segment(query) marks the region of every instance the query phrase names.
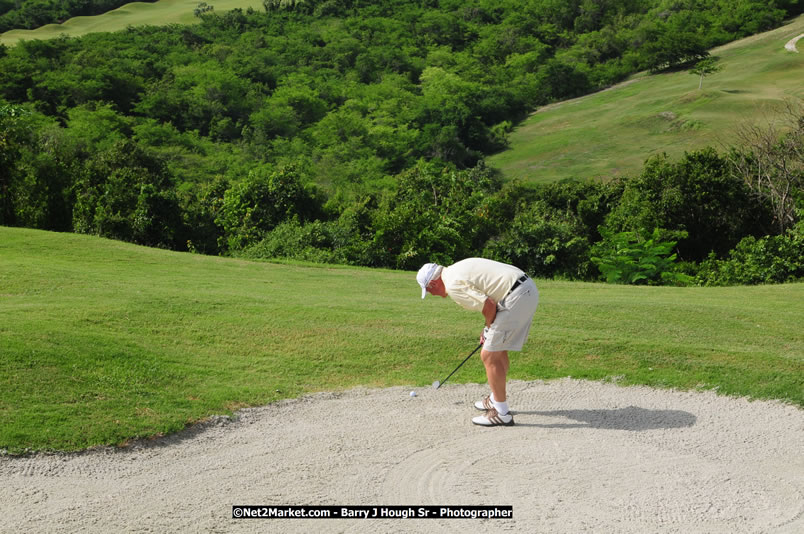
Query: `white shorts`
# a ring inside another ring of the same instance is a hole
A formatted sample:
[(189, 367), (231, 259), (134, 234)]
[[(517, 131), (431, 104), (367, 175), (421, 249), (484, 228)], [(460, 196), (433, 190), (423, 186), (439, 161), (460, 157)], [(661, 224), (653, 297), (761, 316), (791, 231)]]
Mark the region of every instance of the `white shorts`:
[(538, 290), (532, 279), (529, 278), (497, 304), (497, 312), (494, 322), (486, 331), (483, 349), (489, 351), (520, 351), (528, 337), (529, 331), (535, 311), (538, 305), (539, 297)]

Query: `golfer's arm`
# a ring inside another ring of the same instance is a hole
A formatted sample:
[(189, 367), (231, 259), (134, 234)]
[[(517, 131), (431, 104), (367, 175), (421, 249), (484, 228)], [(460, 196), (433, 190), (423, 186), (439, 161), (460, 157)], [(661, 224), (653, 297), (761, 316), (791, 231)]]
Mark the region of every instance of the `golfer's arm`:
[(496, 317), (497, 309), (496, 303), (490, 298), (487, 298), (483, 306), (482, 313), (485, 319), (485, 324), (488, 328), (493, 323)]

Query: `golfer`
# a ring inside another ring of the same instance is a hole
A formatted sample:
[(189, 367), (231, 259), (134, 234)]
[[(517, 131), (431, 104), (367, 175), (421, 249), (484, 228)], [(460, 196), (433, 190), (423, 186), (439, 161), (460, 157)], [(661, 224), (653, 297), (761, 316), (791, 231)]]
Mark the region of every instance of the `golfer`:
[(417, 273), (417, 280), (422, 289), (422, 299), (429, 293), (443, 297), (449, 296), (458, 304), (468, 310), (481, 312), (486, 321), (480, 340), (482, 345), (481, 355), (492, 394), (475, 403), (476, 408), (485, 412), (483, 416), (472, 418), (474, 424), (486, 426), (513, 425), (514, 421), (507, 402), (506, 385), (509, 362), (508, 351), (520, 351), (527, 339), (533, 316), (538, 304), (538, 291), (533, 281), (521, 270), (513, 266), (483, 258), (467, 258), (447, 267), (432, 263), (425, 264)]

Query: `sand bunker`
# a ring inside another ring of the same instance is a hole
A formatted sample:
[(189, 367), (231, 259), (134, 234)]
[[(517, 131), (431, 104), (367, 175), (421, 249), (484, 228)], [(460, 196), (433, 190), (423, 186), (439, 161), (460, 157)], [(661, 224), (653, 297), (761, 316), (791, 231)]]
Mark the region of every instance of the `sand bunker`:
[[(410, 387), (316, 395), (240, 412), (235, 419), (220, 418), (177, 435), (120, 449), (105, 448), (82, 453), (0, 457), (0, 531), (5, 532), (437, 532), (617, 532), (804, 533), (804, 410), (786, 404), (720, 397), (710, 392), (681, 392), (566, 379), (550, 382), (511, 382), (509, 395), (517, 426), (505, 428), (482, 428), (471, 425), (472, 403), (487, 391), (480, 385), (446, 385), (442, 389), (416, 388), (418, 397), (409, 397)], [(512, 505), (514, 519), (377, 519), (371, 520), (231, 519), (234, 505)]]

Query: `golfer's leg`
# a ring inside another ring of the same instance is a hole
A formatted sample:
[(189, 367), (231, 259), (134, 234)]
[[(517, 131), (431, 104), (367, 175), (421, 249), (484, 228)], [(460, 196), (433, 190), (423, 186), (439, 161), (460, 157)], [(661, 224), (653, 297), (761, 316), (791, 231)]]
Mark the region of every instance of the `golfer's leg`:
[(481, 353), (481, 358), (486, 369), (487, 379), (495, 401), (500, 402), (506, 402), (506, 379), (508, 370), (510, 364), (507, 351), (488, 351), (482, 348)]

